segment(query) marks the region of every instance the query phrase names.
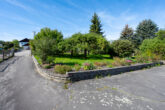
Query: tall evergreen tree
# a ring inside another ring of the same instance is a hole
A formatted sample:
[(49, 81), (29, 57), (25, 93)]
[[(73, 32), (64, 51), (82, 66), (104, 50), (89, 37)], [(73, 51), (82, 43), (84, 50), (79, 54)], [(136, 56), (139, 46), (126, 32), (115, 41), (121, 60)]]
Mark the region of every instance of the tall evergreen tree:
[(141, 21), (137, 27), (135, 35), (136, 35), (136, 38), (137, 36), (140, 41), (141, 44), (144, 39), (148, 39), (156, 37), (156, 35), (155, 35), (158, 30), (158, 29), (157, 25), (151, 20), (150, 19), (146, 20), (143, 20), (142, 23)]
[(102, 29), (102, 25), (100, 20), (97, 14), (95, 12), (91, 20), (92, 25), (91, 23), (89, 32), (91, 33), (95, 33), (103, 35)]
[(125, 40), (131, 40), (133, 36), (133, 29), (128, 26), (128, 24), (126, 25), (125, 26), (121, 33), (120, 38), (120, 39)]

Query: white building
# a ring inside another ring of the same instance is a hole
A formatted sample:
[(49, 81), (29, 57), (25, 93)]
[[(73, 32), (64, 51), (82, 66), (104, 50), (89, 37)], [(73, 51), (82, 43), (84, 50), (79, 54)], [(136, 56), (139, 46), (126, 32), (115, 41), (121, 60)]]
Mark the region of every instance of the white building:
[(29, 44), (29, 39), (26, 38), (24, 39), (18, 42), (20, 42), (20, 47), (23, 47), (23, 49), (28, 50), (26, 49), (30, 49)]
[(0, 50), (2, 50), (3, 45), (1, 43), (0, 46)]

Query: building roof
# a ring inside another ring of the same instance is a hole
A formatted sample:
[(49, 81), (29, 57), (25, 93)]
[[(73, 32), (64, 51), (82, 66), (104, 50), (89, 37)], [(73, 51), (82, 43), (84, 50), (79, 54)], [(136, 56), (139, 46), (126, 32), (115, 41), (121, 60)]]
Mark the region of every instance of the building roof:
[(22, 46), (29, 46), (29, 43), (26, 44)]
[(27, 38), (24, 39), (19, 41), (20, 42), (29, 42), (29, 39)]

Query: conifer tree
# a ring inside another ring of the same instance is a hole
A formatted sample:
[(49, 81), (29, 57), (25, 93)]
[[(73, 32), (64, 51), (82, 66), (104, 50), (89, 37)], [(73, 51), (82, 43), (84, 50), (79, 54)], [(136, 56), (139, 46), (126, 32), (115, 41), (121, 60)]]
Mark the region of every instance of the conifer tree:
[(125, 40), (131, 40), (133, 36), (133, 29), (128, 26), (128, 24), (126, 25), (125, 26), (121, 33), (120, 38), (120, 39)]
[(102, 29), (102, 25), (100, 20), (97, 14), (95, 12), (91, 20), (92, 25), (91, 23), (89, 32), (92, 33), (96, 33), (102, 35), (103, 35)]

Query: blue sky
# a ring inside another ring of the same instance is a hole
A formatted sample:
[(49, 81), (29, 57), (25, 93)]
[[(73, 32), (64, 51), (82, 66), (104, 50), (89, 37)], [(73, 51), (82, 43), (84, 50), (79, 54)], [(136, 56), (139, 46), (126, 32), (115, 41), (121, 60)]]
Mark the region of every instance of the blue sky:
[(121, 31), (125, 24), (129, 24), (135, 30), (139, 22), (145, 19), (151, 19), (157, 24), (159, 28), (165, 28), (165, 5), (164, 7), (165, 1), (163, 0), (0, 0), (0, 40), (4, 40), (9, 41), (16, 39), (20, 40), (26, 37), (29, 38), (33, 38), (33, 31), (38, 32), (41, 28), (45, 27), (49, 27), (52, 29), (57, 29), (63, 33), (64, 37), (68, 37), (77, 32), (87, 33), (89, 29), (90, 19), (95, 11), (99, 16), (103, 25), (103, 30), (108, 40), (113, 40), (118, 39)]

